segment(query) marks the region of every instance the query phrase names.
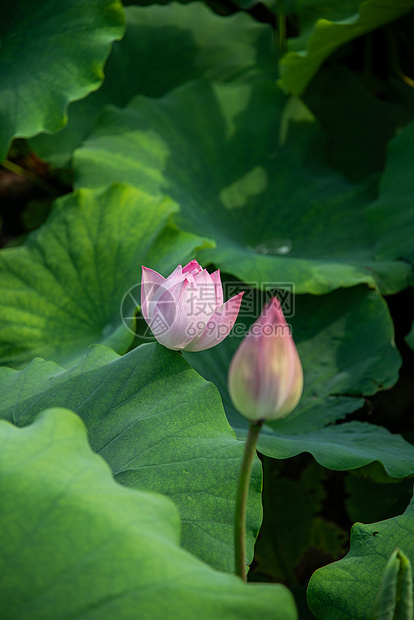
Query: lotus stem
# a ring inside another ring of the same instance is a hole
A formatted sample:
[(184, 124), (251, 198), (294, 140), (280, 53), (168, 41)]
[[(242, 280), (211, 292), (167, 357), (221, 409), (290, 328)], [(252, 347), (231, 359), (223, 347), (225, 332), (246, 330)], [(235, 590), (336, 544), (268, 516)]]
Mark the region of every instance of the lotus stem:
[(246, 574), (246, 509), (253, 462), (256, 452), (256, 447), (259, 435), (264, 421), (261, 420), (250, 423), (247, 439), (245, 445), (244, 453), (239, 478), (236, 499), (234, 530), (235, 554), (235, 574), (240, 577), (243, 581), (247, 581)]

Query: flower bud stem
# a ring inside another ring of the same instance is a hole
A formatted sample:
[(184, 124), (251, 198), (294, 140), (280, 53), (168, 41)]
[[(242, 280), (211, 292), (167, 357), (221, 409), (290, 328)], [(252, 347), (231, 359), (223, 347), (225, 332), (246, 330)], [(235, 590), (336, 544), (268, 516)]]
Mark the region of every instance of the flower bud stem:
[(250, 423), (249, 430), (246, 442), (239, 478), (236, 499), (234, 530), (235, 556), (235, 574), (240, 577), (244, 581), (246, 581), (246, 552), (245, 548), (246, 526), (246, 508), (253, 462), (256, 452), (256, 447), (259, 435), (264, 422), (264, 420)]

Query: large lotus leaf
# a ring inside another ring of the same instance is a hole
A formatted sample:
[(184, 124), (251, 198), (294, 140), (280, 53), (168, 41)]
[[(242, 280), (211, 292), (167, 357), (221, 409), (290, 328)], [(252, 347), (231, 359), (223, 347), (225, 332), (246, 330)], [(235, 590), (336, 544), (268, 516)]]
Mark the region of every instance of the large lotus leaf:
[(75, 414), (65, 409), (54, 408), (43, 412), (32, 425), (20, 430), (7, 422), (0, 422), (0, 465), (2, 500), (0, 511), (0, 591), (3, 620), (48, 620), (75, 618), (81, 620), (132, 620), (138, 617), (159, 620), (166, 618), (235, 618), (246, 619), (257, 613), (266, 619), (295, 620), (297, 616), (292, 597), (287, 589), (280, 585), (246, 585), (237, 577), (217, 572), (179, 547), (179, 517), (172, 502), (158, 494), (124, 488), (115, 482), (105, 462), (90, 450), (83, 424)]
[(354, 421), (338, 425), (331, 425), (305, 434), (291, 435), (288, 430), (279, 432), (275, 431), (271, 437), (264, 437), (259, 449), (262, 453), (275, 458), (288, 458), (304, 452), (310, 452), (319, 463), (325, 467), (335, 470), (347, 470), (357, 468), (376, 461), (381, 463), (390, 476), (397, 477), (403, 477), (414, 474), (414, 447), (400, 436), (392, 434), (384, 428), (367, 423)]
[[(414, 447), (398, 435), (393, 435), (382, 427), (355, 421), (345, 422), (344, 417), (364, 405), (363, 396), (374, 395), (378, 390), (389, 388), (397, 381), (400, 358), (393, 341), (393, 327), (387, 306), (380, 296), (361, 287), (348, 290), (341, 290), (322, 297), (306, 296), (296, 297), (293, 317), (289, 318), (304, 370), (305, 383), (303, 397), (295, 411), (281, 421), (265, 424), (259, 439), (259, 452), (274, 458), (289, 458), (308, 451), (322, 466), (336, 470), (354, 469), (375, 461), (380, 461), (391, 476), (404, 477), (414, 473)], [(227, 391), (226, 380), (229, 364), (248, 326), (244, 319), (235, 324), (234, 333), (213, 350), (185, 355), (189, 362), (202, 376), (216, 384), (221, 393), (229, 421), (239, 437), (244, 438), (248, 428), (247, 420), (234, 410)]]
[[(105, 347), (95, 346), (83, 360), (66, 372), (53, 363), (35, 359), (23, 372), (0, 367), (0, 382), (3, 398), (0, 408), (0, 416), (21, 426), (28, 424), (39, 411), (50, 406), (66, 407), (76, 412), (86, 424), (91, 447), (105, 458), (110, 465), (116, 479), (127, 486), (157, 491), (172, 498), (179, 508), (183, 523), (183, 546), (215, 567), (227, 571), (233, 571), (233, 527), (236, 487), (244, 446), (237, 440), (226, 419), (219, 394), (215, 387), (201, 378), (178, 353), (156, 344), (144, 344), (121, 358)], [(252, 560), (254, 542), (261, 523), (261, 468), (257, 459), (249, 497), (248, 532), (248, 557)]]
[(413, 186), (412, 181), (414, 170), (412, 159), (412, 154), (414, 147), (414, 124), (411, 124), (404, 129), (389, 143), (386, 168), (380, 183), (380, 195), (378, 200), (372, 204), (368, 212), (370, 224), (378, 239), (376, 250), (376, 256), (381, 259), (393, 257), (404, 258), (414, 263), (414, 221), (413, 198)]
[(127, 29), (123, 40), (114, 44), (111, 54), (105, 66), (105, 81), (101, 88), (84, 100), (70, 104), (68, 125), (60, 132), (52, 136), (42, 135), (32, 140), (31, 145), (40, 156), (58, 165), (64, 165), (69, 159), (73, 150), (79, 146), (91, 131), (102, 107), (108, 103), (123, 107), (137, 94), (159, 97), (173, 88), (192, 79), (205, 76), (221, 81), (225, 81), (250, 77), (260, 71), (274, 78), (277, 72), (277, 61), (270, 27), (257, 22), (244, 12), (225, 17), (218, 16), (202, 3), (196, 2), (186, 5), (173, 2), (167, 6), (131, 7), (126, 8)]
[(82, 190), (59, 199), (45, 225), (30, 235), (22, 247), (0, 250), (0, 363), (20, 367), (36, 356), (52, 359), (67, 366), (77, 360), (93, 342), (110, 346), (119, 352), (125, 352), (133, 339), (132, 325), (135, 302), (131, 296), (129, 308), (123, 308), (128, 320), (125, 324), (121, 315), (121, 303), (128, 290), (140, 281), (141, 265), (146, 264), (168, 275), (179, 262), (193, 255), (195, 248), (202, 246), (203, 240), (190, 234), (183, 233), (169, 220), (178, 207), (168, 198), (153, 198), (131, 187), (115, 185), (104, 191)]
[(103, 67), (113, 41), (120, 38), (124, 31), (124, 19), (122, 5), (118, 0), (90, 0), (86, 10), (84, 0), (60, 0), (58, 4), (47, 0), (19, 0), (18, 7), (13, 0), (2, 0), (0, 7), (0, 162), (5, 159), (12, 137), (30, 137), (42, 131), (53, 132), (61, 128), (66, 120), (66, 109), (69, 102), (83, 97), (99, 86), (103, 79)]
[(351, 534), (351, 545), (349, 553), (341, 560), (319, 569), (313, 575), (308, 586), (308, 600), (310, 608), (318, 620), (365, 620), (372, 617), (375, 598), (380, 587), (387, 562), (395, 548), (399, 547), (412, 563), (414, 562), (414, 501), (413, 499), (404, 514), (388, 520), (366, 525), (358, 523), (353, 526)]
[(312, 1), (299, 3), (298, 12), (303, 20), (303, 30), (300, 37), (288, 41), (288, 51), (282, 58), (279, 64), (281, 84), (285, 90), (297, 95), (302, 94), (311, 80), (325, 60), (338, 48), (345, 43), (355, 38), (372, 31), (394, 20), (408, 12), (414, 5), (413, 0), (380, 0), (365, 0), (358, 2), (352, 0), (344, 4), (333, 1), (322, 4)]
[(290, 122), (284, 144), (279, 143), (280, 124), (286, 99), (272, 82), (237, 85), (213, 85), (202, 81), (186, 85), (157, 100), (137, 96), (124, 110), (108, 106), (102, 114), (95, 130), (83, 147), (74, 153), (77, 186), (99, 187), (114, 180), (130, 183), (155, 195), (167, 193), (177, 201), (181, 210), (175, 221), (185, 230), (211, 236), (217, 243), (217, 248), (199, 253), (200, 262), (212, 262), (243, 280), (260, 284), (274, 281), (276, 273), (279, 282), (294, 282), (298, 293), (325, 293), (333, 289), (363, 282), (389, 293), (405, 287), (410, 268), (406, 263), (393, 261), (375, 262), (373, 256), (375, 241), (365, 220), (365, 205), (376, 196), (374, 183), (355, 185), (325, 164), (321, 132), (315, 122)]

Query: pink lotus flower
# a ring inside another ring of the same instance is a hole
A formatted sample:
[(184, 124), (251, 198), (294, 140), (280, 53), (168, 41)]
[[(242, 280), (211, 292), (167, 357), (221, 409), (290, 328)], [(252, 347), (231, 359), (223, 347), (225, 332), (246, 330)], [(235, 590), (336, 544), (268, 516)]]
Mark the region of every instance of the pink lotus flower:
[(264, 307), (261, 315), (253, 325), (237, 350), (231, 362), (228, 377), (229, 392), (236, 409), (250, 421), (275, 420), (286, 416), (295, 408), (299, 401), (303, 390), (303, 373), (300, 359), (289, 328), (285, 320), (279, 301), (274, 296), (268, 305)]
[(208, 349), (220, 343), (229, 333), (237, 317), (243, 293), (237, 295), (223, 304), (223, 292), (219, 270), (210, 275), (195, 259), (183, 267), (179, 265), (166, 279), (154, 270), (142, 266), (141, 299), (141, 312), (157, 341), (169, 349), (189, 351), (199, 351)]

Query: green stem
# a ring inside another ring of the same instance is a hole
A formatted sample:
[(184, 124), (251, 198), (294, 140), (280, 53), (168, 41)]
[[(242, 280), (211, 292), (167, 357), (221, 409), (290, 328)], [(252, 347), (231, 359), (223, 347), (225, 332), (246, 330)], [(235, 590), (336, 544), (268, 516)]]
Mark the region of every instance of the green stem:
[(6, 159), (1, 162), (1, 166), (13, 173), (18, 175), (29, 180), (50, 195), (55, 196), (56, 192), (52, 186), (40, 177), (23, 168), (17, 164)]
[(251, 422), (245, 446), (244, 454), (239, 477), (236, 499), (234, 530), (235, 556), (235, 574), (240, 577), (244, 581), (246, 581), (246, 557), (245, 542), (246, 520), (246, 508), (253, 461), (256, 453), (256, 447), (258, 438), (264, 421), (262, 420), (257, 422)]
[(284, 53), (286, 50), (286, 15), (284, 5), (284, 0), (277, 0), (276, 6), (278, 26), (278, 45), (281, 52)]

